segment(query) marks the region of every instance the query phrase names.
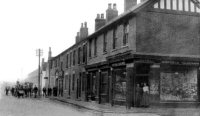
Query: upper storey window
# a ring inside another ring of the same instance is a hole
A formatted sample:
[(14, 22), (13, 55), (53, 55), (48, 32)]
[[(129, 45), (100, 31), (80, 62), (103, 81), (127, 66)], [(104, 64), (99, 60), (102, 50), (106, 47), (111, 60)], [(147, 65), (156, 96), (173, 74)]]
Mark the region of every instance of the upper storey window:
[(117, 45), (117, 28), (116, 26), (113, 30), (113, 49), (116, 49)]
[(107, 32), (103, 34), (103, 52), (106, 53), (107, 51)]
[(130, 24), (126, 23), (125, 22), (124, 27), (123, 34), (124, 32), (123, 37), (123, 46), (126, 46), (128, 43), (128, 39), (129, 29), (129, 25)]
[(93, 41), (89, 40), (89, 57), (91, 57), (92, 50), (91, 49), (92, 42)]
[(200, 7), (198, 3), (198, 0), (160, 0), (156, 3), (155, 3), (153, 7), (159, 9), (174, 10), (180, 11), (191, 12), (195, 12), (200, 13)]
[(94, 41), (94, 56), (97, 56), (97, 38), (95, 38)]

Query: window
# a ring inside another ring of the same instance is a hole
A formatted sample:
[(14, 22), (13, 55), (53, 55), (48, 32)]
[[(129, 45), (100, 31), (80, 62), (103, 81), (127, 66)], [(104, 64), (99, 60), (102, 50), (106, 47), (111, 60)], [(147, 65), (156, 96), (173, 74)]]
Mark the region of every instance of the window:
[(60, 58), (58, 58), (57, 63), (58, 68), (60, 65)]
[(85, 73), (82, 73), (81, 80), (82, 78), (82, 91), (86, 90), (85, 89), (85, 84), (84, 77)]
[(116, 49), (117, 43), (117, 31), (116, 33), (117, 29), (116, 26), (113, 31), (113, 49)]
[(124, 46), (127, 45), (128, 41), (128, 37), (129, 29), (129, 24), (127, 23), (124, 24), (124, 28), (123, 33), (124, 31), (123, 40), (123, 44)]
[(86, 61), (87, 52), (86, 45), (83, 45), (83, 63), (87, 62)]
[(72, 64), (72, 51), (70, 54), (70, 68)]
[(55, 67), (57, 67), (57, 60), (54, 61)]
[(74, 49), (73, 54), (73, 65), (75, 65), (75, 60), (76, 56), (75, 58), (76, 51)]
[(72, 81), (72, 90), (76, 89), (75, 88), (75, 74), (73, 74)]
[(95, 38), (94, 41), (94, 56), (97, 56), (97, 38)]
[(50, 67), (52, 70), (53, 65), (52, 61), (50, 61)]
[(108, 32), (104, 33), (103, 38), (103, 51), (104, 53), (107, 52), (107, 33)]
[(69, 56), (67, 53), (66, 60), (66, 68), (68, 68)]
[(67, 89), (67, 87), (68, 75), (65, 75), (65, 89)]
[(89, 40), (89, 57), (91, 57), (91, 46), (92, 42), (93, 41)]
[(78, 51), (78, 64), (80, 64), (81, 54), (81, 48), (79, 46)]
[(61, 60), (60, 64), (60, 68), (63, 69), (63, 62)]

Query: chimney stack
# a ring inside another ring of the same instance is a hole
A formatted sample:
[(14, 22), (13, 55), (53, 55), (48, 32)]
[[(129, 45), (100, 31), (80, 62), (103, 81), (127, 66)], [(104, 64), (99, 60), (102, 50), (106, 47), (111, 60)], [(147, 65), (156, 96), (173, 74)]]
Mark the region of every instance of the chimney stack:
[(48, 60), (50, 60), (52, 56), (51, 47), (49, 47), (48, 58)]
[(114, 2), (113, 7), (112, 9), (112, 5), (110, 2), (108, 5), (108, 9), (106, 11), (106, 22), (108, 22), (113, 19), (117, 17), (118, 15), (118, 11), (115, 3)]
[(106, 24), (106, 19), (104, 19), (104, 14), (102, 13), (100, 18), (100, 14), (97, 14), (97, 16), (95, 20), (95, 31), (96, 31)]
[(127, 11), (131, 8), (137, 5), (137, 0), (124, 0), (124, 11), (126, 12)]
[(80, 41), (88, 36), (88, 33), (87, 22), (85, 22), (83, 23), (85, 24), (81, 23), (80, 34), (79, 33), (80, 37), (79, 35), (79, 41)]
[(76, 39), (76, 43), (79, 42), (80, 37), (80, 33), (78, 32), (77, 31)]

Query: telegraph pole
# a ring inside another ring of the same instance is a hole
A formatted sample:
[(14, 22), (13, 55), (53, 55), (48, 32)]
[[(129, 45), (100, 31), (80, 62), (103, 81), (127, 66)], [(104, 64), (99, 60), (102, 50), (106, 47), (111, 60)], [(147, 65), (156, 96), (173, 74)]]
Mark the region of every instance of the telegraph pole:
[(41, 49), (37, 49), (36, 52), (36, 57), (37, 55), (39, 59), (38, 70), (38, 95), (39, 97), (41, 92), (40, 79), (40, 73), (41, 75), (40, 70), (40, 57), (42, 56), (43, 52)]

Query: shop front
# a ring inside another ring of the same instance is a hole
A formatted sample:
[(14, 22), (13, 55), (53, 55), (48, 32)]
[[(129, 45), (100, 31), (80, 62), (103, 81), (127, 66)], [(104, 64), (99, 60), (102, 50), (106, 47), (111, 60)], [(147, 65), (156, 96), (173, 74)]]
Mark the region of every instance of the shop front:
[(163, 64), (161, 65), (160, 80), (160, 101), (163, 102), (171, 102), (169, 101), (176, 102), (198, 102), (198, 82), (199, 84), (198, 77), (198, 63), (195, 67), (195, 65), (177, 65), (167, 64)]

